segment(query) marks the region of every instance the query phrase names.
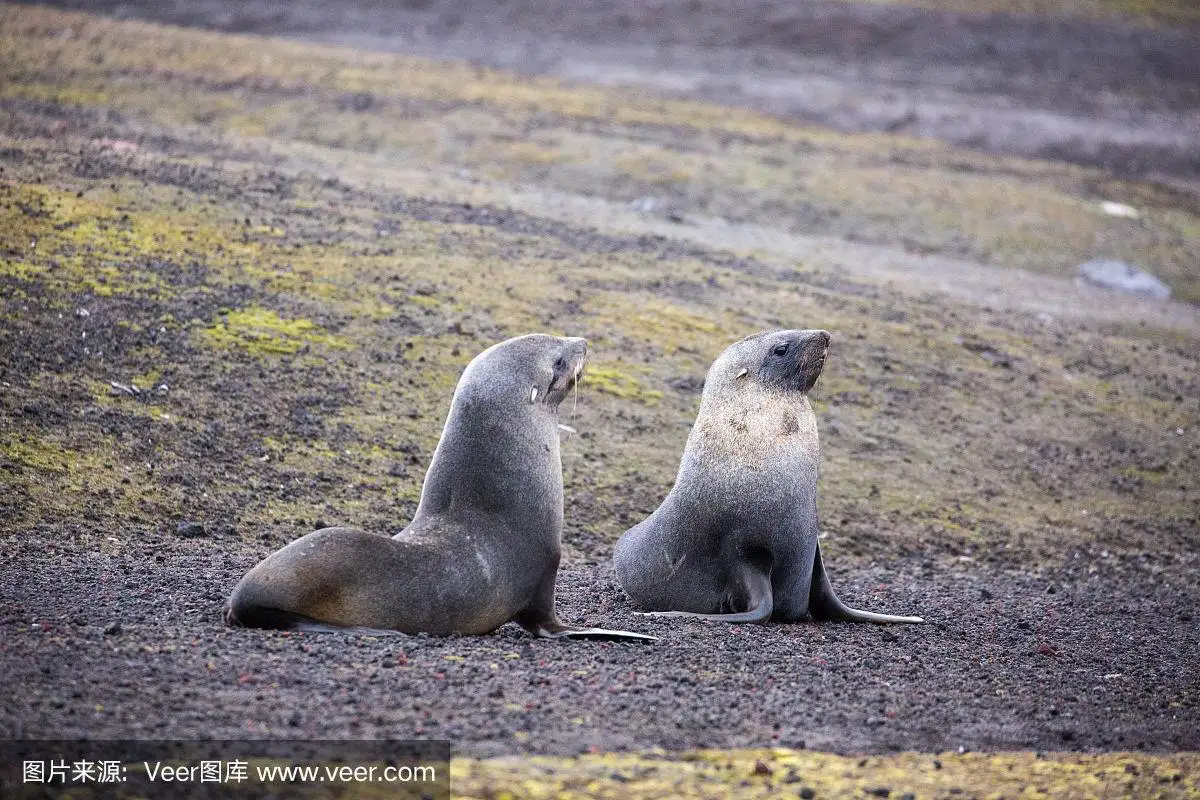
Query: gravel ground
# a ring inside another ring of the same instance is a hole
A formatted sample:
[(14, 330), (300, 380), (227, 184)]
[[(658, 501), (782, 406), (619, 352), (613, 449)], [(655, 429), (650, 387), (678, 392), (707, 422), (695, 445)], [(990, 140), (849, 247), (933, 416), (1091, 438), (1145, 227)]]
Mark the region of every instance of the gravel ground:
[(565, 569), (560, 580), (560, 614), (566, 620), (646, 631), (662, 638), (650, 645), (537, 641), (512, 624), (487, 637), (389, 639), (224, 629), (218, 607), (251, 559), (225, 556), (218, 538), (185, 542), (167, 538), (128, 544), (109, 556), (29, 543), (2, 565), (3, 671), (20, 691), (5, 704), (0, 727), (10, 737), (280, 738), (448, 738), (460, 754), (481, 756), (659, 748), (778, 746), (848, 752), (979, 750), (1194, 750), (1200, 747), (1197, 713), (1200, 637), (1193, 614), (1199, 600), (1193, 566), (1153, 567), (1149, 561), (1104, 559), (1039, 573), (962, 568), (961, 564), (906, 561), (833, 574), (841, 596), (866, 608), (925, 614), (926, 626), (813, 625), (732, 626), (652, 620), (635, 616), (606, 565)]

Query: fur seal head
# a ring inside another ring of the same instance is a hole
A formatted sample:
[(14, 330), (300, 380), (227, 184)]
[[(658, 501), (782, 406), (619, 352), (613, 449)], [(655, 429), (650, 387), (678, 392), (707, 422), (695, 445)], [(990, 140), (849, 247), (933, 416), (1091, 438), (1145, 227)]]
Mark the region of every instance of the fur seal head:
[(505, 406), (522, 403), (555, 408), (581, 379), (588, 354), (588, 341), (579, 337), (557, 337), (544, 334), (529, 334), (497, 343), (476, 356), (468, 365), (460, 379), (456, 392), (477, 400), (485, 398), (493, 404), (499, 397)]
[(795, 392), (806, 393), (813, 388), (823, 369), (831, 340), (830, 334), (823, 330), (781, 330), (752, 335), (729, 347), (713, 364), (706, 379), (705, 392), (727, 390), (738, 391), (738, 384), (751, 376), (764, 387), (782, 392)]

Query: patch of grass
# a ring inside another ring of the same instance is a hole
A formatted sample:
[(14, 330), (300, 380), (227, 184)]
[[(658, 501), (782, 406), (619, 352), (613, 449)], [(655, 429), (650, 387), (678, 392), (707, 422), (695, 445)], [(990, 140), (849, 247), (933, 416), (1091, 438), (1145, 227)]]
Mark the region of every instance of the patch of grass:
[(782, 749), (765, 750), (697, 751), (682, 753), (609, 753), (571, 757), (530, 757), (483, 760), (454, 759), (450, 768), (456, 795), (463, 798), (545, 798), (575, 796), (606, 798), (772, 798), (797, 795), (804, 789), (811, 789), (816, 797), (918, 796), (1077, 798), (1150, 795), (1174, 798), (1193, 797), (1199, 790), (1200, 756), (1190, 753), (1157, 756), (1123, 753), (1097, 755), (1016, 753), (944, 755), (903, 754), (861, 757)]
[[(306, 44), (164, 29), (139, 23), (89, 22), (87, 36), (61, 37), (79, 18), (45, 10), (1, 11), (0, 53), (21, 51), (23, 58), (0, 59), (0, 74), (9, 96), (116, 109), (164, 124), (201, 124), (243, 136), (311, 143), (338, 150), (423, 161), (574, 193), (625, 199), (664, 195), (677, 207), (739, 222), (894, 244), (1058, 275), (1071, 275), (1078, 263), (1099, 256), (1132, 260), (1163, 278), (1185, 302), (1200, 299), (1194, 213), (1139, 191), (1140, 221), (1103, 215), (1094, 189), (1109, 181), (1101, 171), (970, 154), (936, 143), (897, 136), (832, 134), (750, 111), (655, 98), (642, 92), (566, 85), (551, 80), (396, 56), (356, 53)], [(139, 44), (149, 35), (169, 39), (171, 70)], [(375, 98), (369, 115), (354, 110), (343, 101), (349, 92)]]
[(938, 11), (974, 13), (991, 13), (1000, 12), (1035, 15), (1041, 17), (1094, 17), (1098, 18), (1121, 17), (1150, 24), (1170, 23), (1175, 24), (1200, 24), (1200, 8), (1188, 0), (865, 0), (877, 4), (908, 5)]

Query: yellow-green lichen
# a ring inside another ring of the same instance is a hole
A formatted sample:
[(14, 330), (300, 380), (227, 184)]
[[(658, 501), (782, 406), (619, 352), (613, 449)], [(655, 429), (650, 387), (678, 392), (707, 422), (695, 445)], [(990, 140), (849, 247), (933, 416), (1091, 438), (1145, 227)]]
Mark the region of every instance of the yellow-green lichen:
[(240, 349), (255, 355), (283, 355), (294, 354), (307, 345), (319, 345), (343, 350), (351, 345), (343, 338), (326, 333), (315, 323), (306, 319), (285, 319), (273, 311), (259, 307), (251, 307), (229, 312), (211, 326), (200, 331), (201, 337), (215, 347), (226, 349)]
[(585, 376), (586, 386), (607, 394), (624, 399), (632, 400), (645, 404), (655, 404), (662, 400), (663, 395), (661, 391), (646, 388), (638, 378), (615, 366), (589, 365)]

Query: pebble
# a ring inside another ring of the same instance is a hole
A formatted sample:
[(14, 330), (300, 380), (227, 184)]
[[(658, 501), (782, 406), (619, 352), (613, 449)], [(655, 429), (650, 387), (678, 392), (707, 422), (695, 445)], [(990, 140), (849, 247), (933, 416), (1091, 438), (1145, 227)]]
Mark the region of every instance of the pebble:
[(206, 536), (206, 530), (202, 523), (191, 521), (186, 521), (179, 524), (176, 528), (176, 534), (181, 537), (186, 538), (198, 538)]

